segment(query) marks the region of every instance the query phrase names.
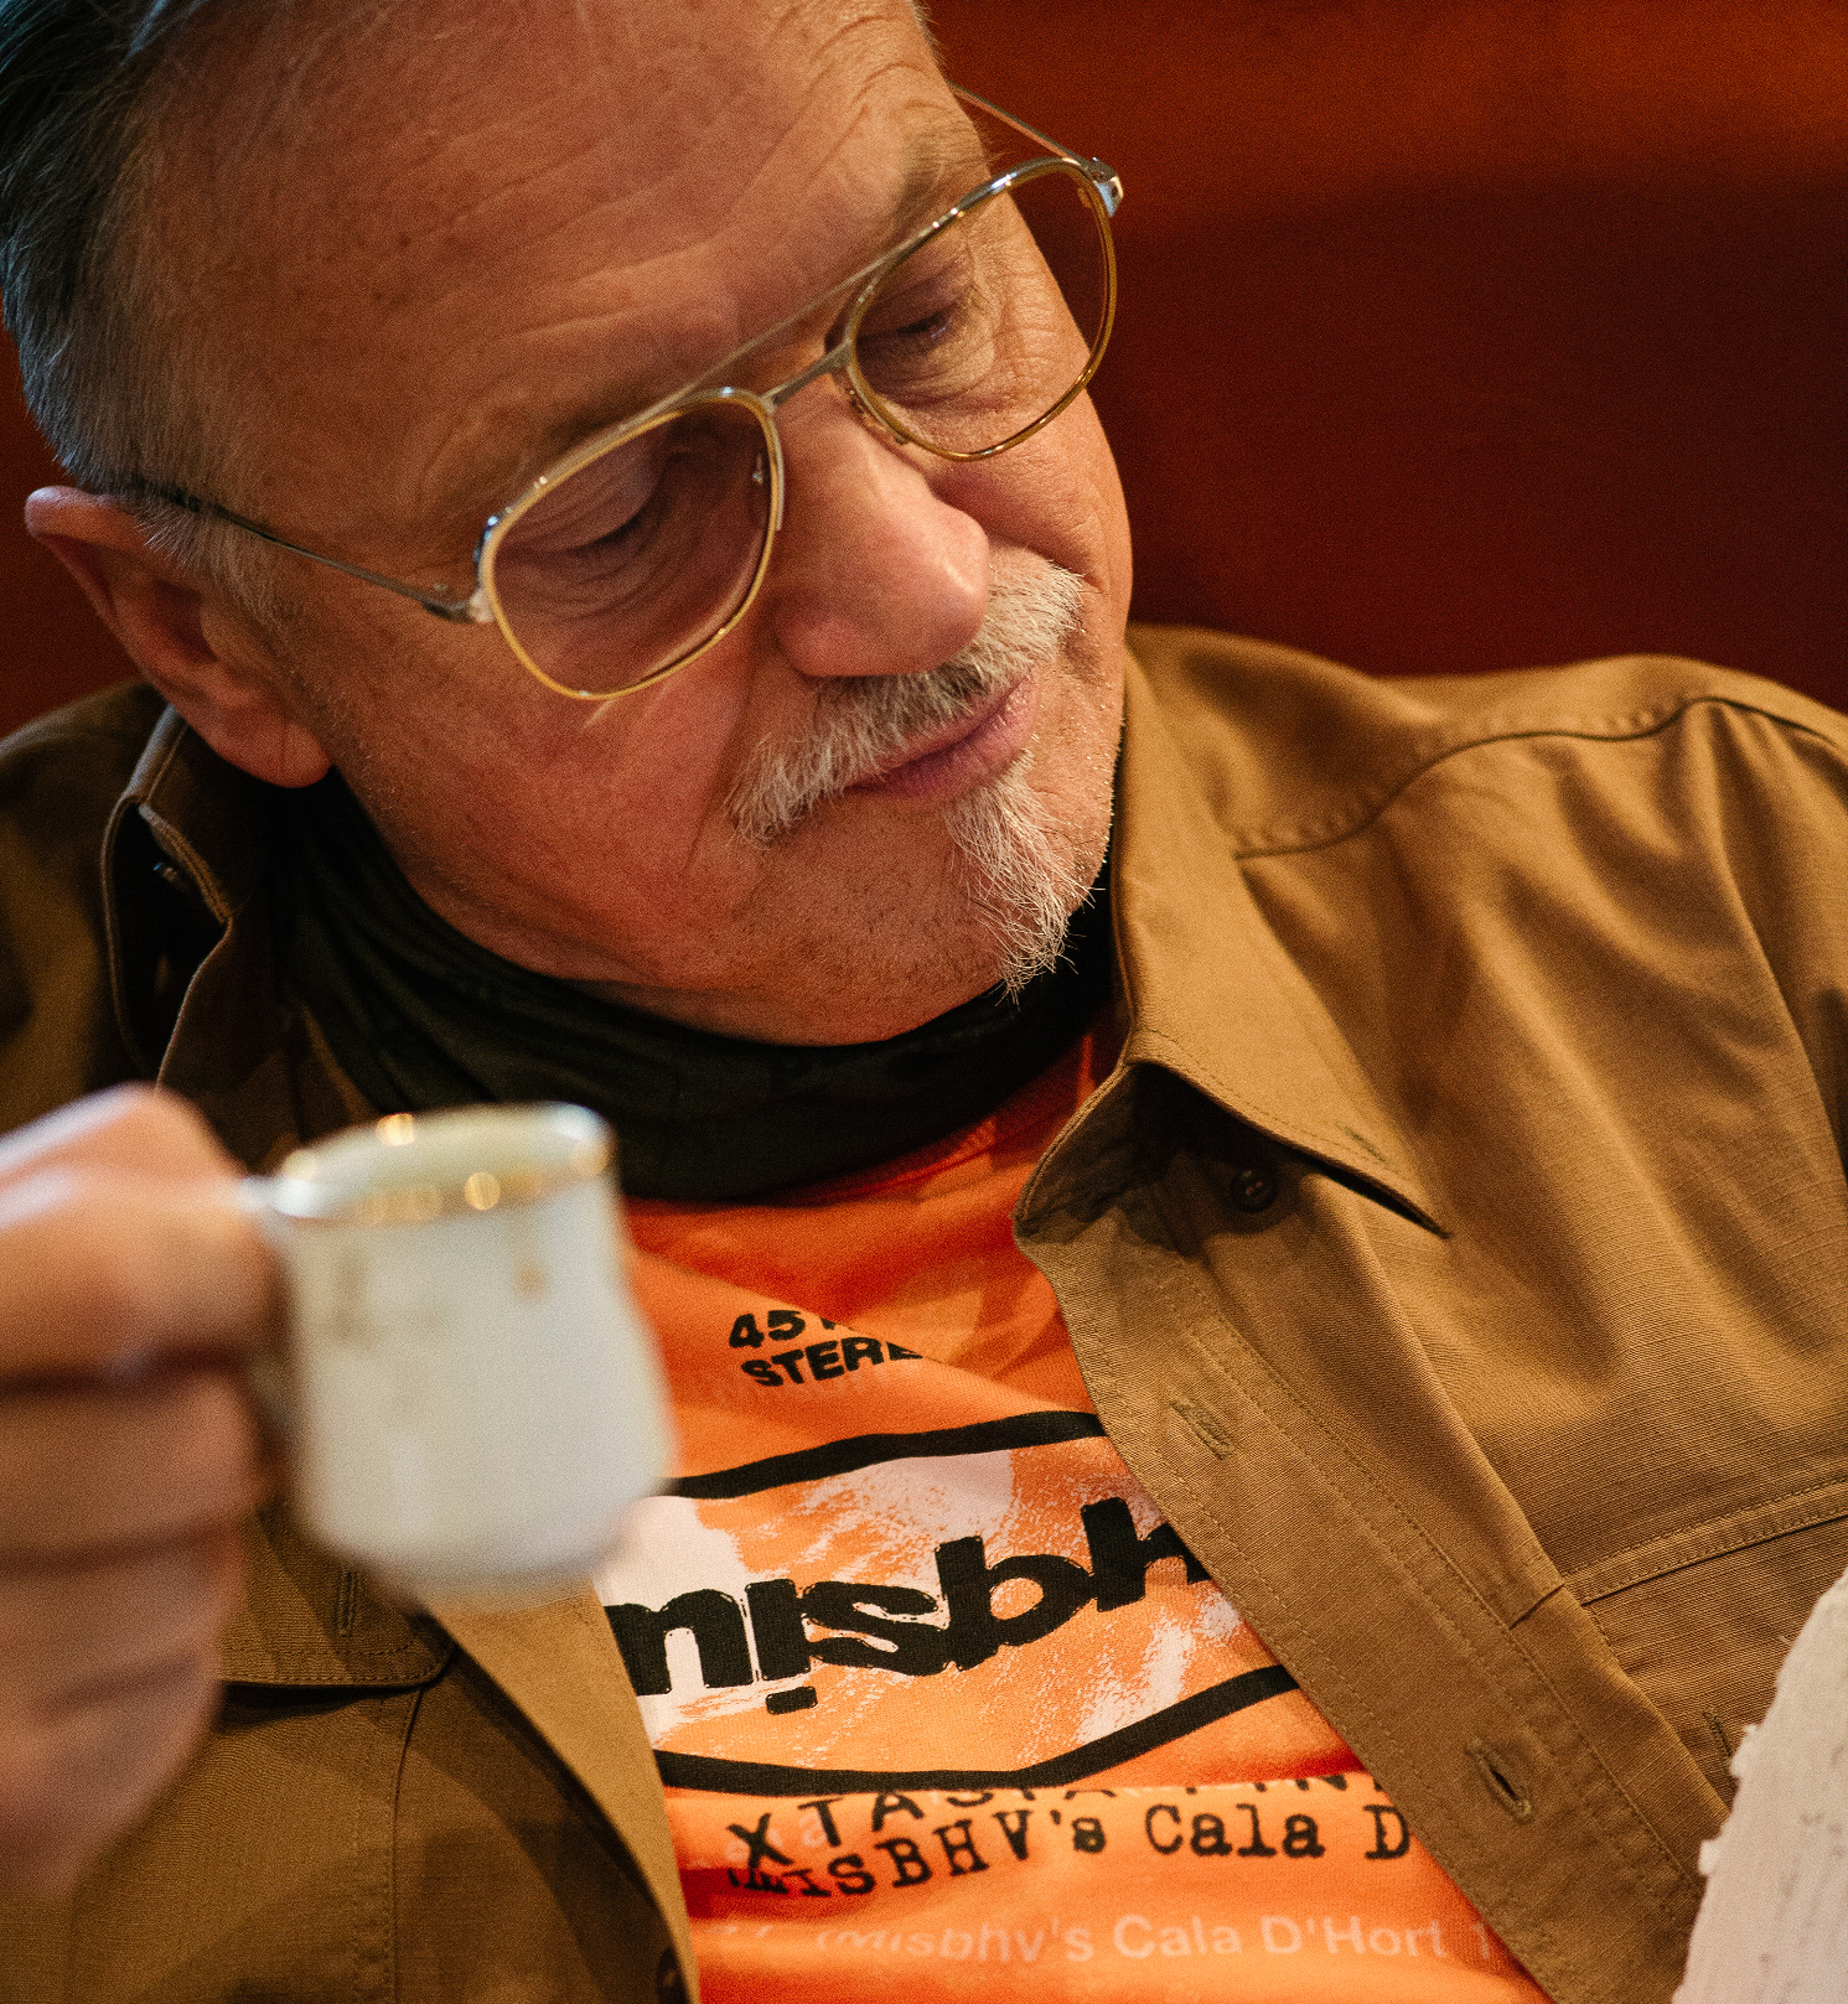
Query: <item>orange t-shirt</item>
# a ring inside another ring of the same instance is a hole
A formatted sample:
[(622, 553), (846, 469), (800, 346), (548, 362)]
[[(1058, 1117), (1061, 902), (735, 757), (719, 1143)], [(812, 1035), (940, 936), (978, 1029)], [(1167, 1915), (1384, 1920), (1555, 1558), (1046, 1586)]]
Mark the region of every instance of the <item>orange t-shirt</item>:
[(1102, 1435), (1048, 1283), (1013, 1244), (1010, 1212), (1034, 1163), (1092, 1088), (1102, 1056), (1090, 1038), (976, 1129), (872, 1172), (753, 1203), (632, 1203), (636, 1291), (660, 1335), (681, 1439), (681, 1480), (639, 1508), (623, 1551), (597, 1575), (660, 1764), (705, 1992), (711, 2004), (824, 2004), (880, 1988), (900, 2004), (983, 1995), (1222, 1999), (1536, 2000), (1541, 1995), (1184, 1546)]

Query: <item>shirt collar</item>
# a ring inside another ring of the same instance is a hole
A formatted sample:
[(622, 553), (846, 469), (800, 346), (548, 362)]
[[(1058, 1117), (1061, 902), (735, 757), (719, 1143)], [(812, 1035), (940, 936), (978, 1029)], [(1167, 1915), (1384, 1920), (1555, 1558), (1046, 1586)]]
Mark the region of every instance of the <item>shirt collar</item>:
[[(1130, 657), (1113, 852), (1114, 917), (1126, 1033), (1112, 1091), (1139, 1065), (1158, 1066), (1182, 1079), (1227, 1112), (1288, 1150), (1324, 1161), (1432, 1224), (1431, 1207), (1412, 1147), (1385, 1107), (1328, 1011), (1268, 923), (1244, 877), (1237, 840), (1215, 812), (1201, 773), (1213, 759), (1187, 757), (1141, 665)], [(1056, 1195), (1066, 1177), (1056, 1147), (1031, 1186), (1020, 1214), (1023, 1224)]]
[(268, 843), (262, 785), (225, 762), (170, 709), (158, 721), (107, 828), (103, 864), (112, 992), (121, 1033), (148, 1074), (198, 1105), (231, 1151), (253, 1167), (268, 1168), (308, 1135), (363, 1117), (364, 1108), (278, 991), (262, 885)]
[[(1199, 759), (1188, 758), (1143, 670), (1130, 657), (1113, 853), (1114, 920), (1125, 1034), (1116, 1079), (1139, 1064), (1163, 1067), (1231, 1115), (1286, 1147), (1330, 1164), (1430, 1221), (1431, 1208), (1412, 1146), (1388, 1112), (1326, 1008), (1268, 924), (1243, 874), (1239, 843), (1215, 812)], [(112, 973), (125, 1033), (135, 1039), (135, 1014), (125, 991), (128, 932), (117, 860), (131, 816), (187, 880), (223, 936), (201, 965), (160, 1070), (163, 1081), (197, 1097), (217, 1093), (217, 1079), (258, 1070), (275, 1045), (275, 1000), (259, 899), (268, 838), (259, 784), (224, 762), (170, 709), (157, 725), (110, 821), (105, 860)]]

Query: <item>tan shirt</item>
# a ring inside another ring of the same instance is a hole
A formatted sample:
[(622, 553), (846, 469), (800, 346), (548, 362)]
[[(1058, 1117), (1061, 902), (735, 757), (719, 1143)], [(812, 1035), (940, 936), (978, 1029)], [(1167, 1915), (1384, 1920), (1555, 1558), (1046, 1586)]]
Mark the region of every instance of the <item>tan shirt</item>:
[[(1699, 1892), (1695, 1851), (1722, 1818), (1729, 1746), (1764, 1708), (1784, 1645), (1848, 1557), (1848, 1193), (1842, 1168), (1848, 1023), (1848, 724), (1786, 690), (1690, 664), (1650, 660), (1464, 681), (1378, 684), (1286, 651), (1195, 633), (1141, 633), (1130, 693), (1113, 889), (1126, 1034), (1122, 1063), (1043, 1161), (1017, 1213), (1021, 1242), (1054, 1282), (1096, 1406), (1129, 1467), (1514, 1952), (1564, 2004), (1668, 1999)], [(249, 1610), (228, 1642), (231, 1725), (68, 1907), (5, 1925), (21, 1996), (127, 1996), (450, 1997), (468, 1953), (561, 1997), (653, 1995), (677, 1913), (660, 1801), (615, 1651), (588, 1599), (534, 1617), (396, 1617), (271, 1520)], [(260, 900), (261, 797), (134, 691), (32, 727), (0, 760), (0, 911), (11, 936), (0, 1115), (9, 1124), (156, 1063), (253, 1165), (361, 1112), (306, 1019), (276, 997)], [(94, 861), (114, 811), (107, 899)]]

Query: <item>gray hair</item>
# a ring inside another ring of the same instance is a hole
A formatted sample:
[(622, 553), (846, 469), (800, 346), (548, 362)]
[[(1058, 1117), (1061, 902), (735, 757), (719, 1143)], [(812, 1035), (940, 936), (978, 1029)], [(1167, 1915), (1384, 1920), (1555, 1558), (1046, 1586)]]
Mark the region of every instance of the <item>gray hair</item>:
[(262, 597), (254, 570), (229, 531), (150, 495), (149, 485), (201, 483), (210, 478), (212, 443), (194, 386), (150, 336), (155, 312), (137, 241), (138, 202), (146, 186), (149, 139), (174, 80), (175, 60), (215, 0), (0, 0), (0, 296), (19, 356), (26, 399), (47, 439), (75, 481), (91, 491), (121, 496), (170, 555), (218, 578), (243, 601)]
[[(151, 259), (147, 205), (163, 117), (186, 87), (204, 30), (220, 23), (243, 29), (279, 25), (299, 0), (226, 5), (226, 0), (0, 0), (0, 300), (19, 355), (26, 401), (52, 448), (78, 485), (122, 499), (164, 554), (215, 582), (261, 624), (273, 624), (281, 614), (272, 565), (256, 540), (162, 498), (160, 489), (202, 492), (233, 502), (235, 438), (205, 384), (161, 338), (174, 280)], [(349, 0), (346, 26), (385, 26), (396, 11), (396, 0)], [(928, 38), (931, 33), (925, 0), (906, 0)]]

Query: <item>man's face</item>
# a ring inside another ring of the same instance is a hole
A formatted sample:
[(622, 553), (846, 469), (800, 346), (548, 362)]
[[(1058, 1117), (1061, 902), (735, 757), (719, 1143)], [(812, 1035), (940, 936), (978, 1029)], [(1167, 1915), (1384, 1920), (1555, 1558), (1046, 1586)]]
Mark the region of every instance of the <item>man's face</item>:
[[(1010, 454), (967, 466), (938, 461), (875, 435), (827, 380), (784, 407), (786, 516), (761, 594), (736, 632), (662, 685), (599, 706), (564, 699), (526, 675), (493, 629), (451, 628), (375, 589), (282, 559), (299, 609), (273, 664), (294, 709), (359, 794), (418, 891), (460, 929), (509, 958), (672, 1017), (736, 1034), (828, 1043), (891, 1035), (990, 986), (1000, 961), (984, 881), (952, 833), (985, 790), (1013, 789), (1066, 878), (1087, 881), (1106, 842), (1130, 572), (1115, 469), (1087, 399)], [(537, 0), (518, 9), (408, 9), (397, 30), (351, 47), (258, 151), (221, 150), (215, 180), (181, 226), (213, 233), (215, 321), (205, 338), (253, 473), (230, 499), (290, 536), (387, 573), (460, 592), (481, 522), (568, 444), (702, 374), (985, 177), (979, 149), (900, 0), (726, 0), (667, 7), (656, 0)], [(970, 647), (989, 611), (991, 583), (1043, 597), (1052, 566), (1078, 579), (1079, 618), (1007, 690), (909, 742), (877, 780), (828, 798), (769, 837), (739, 825), (737, 795), (766, 757), (824, 730), (845, 680), (926, 675)], [(780, 381), (822, 352), (825, 321), (751, 358), (752, 387)]]

